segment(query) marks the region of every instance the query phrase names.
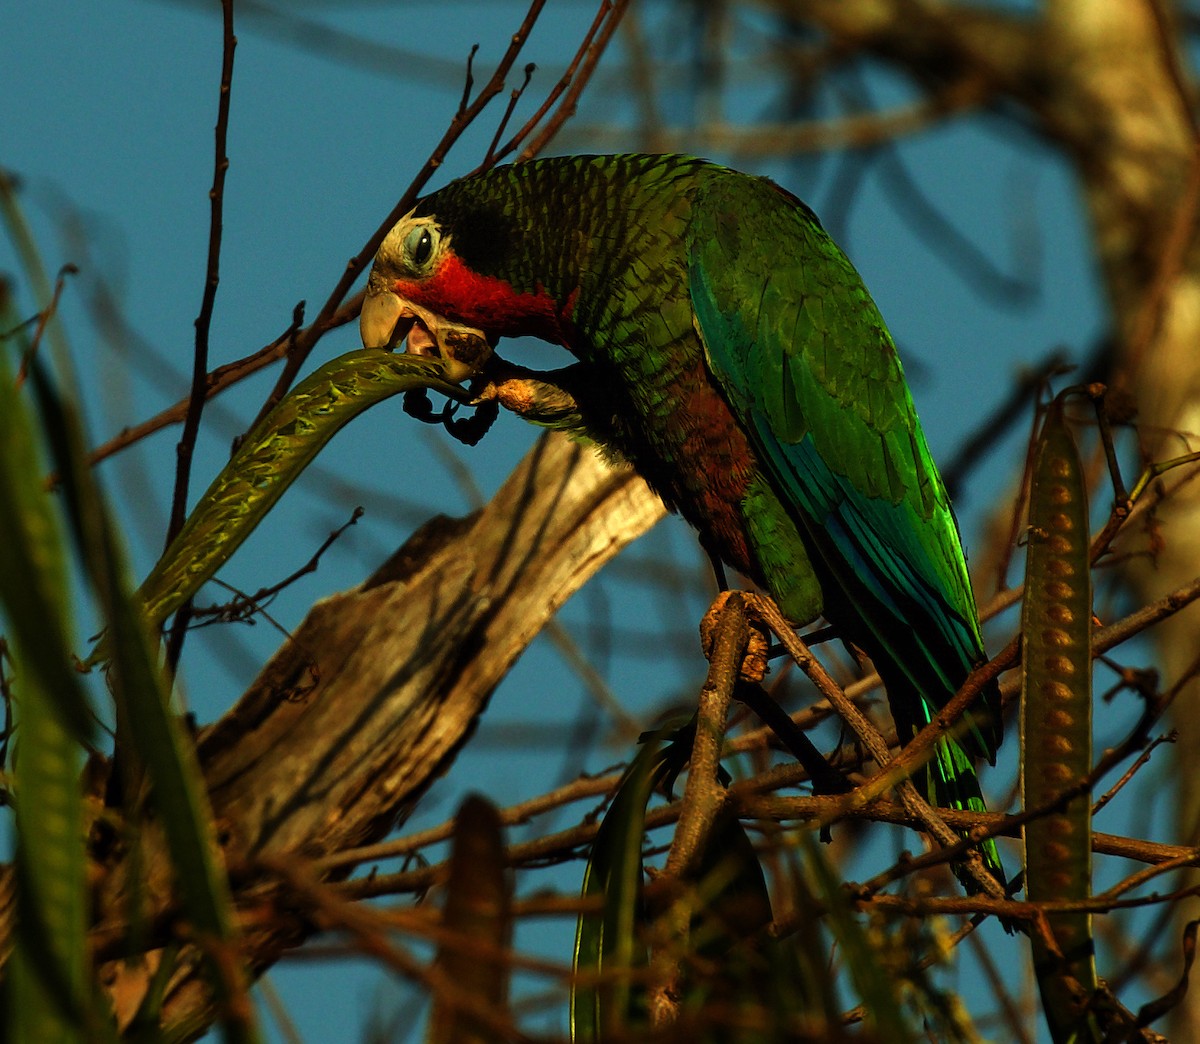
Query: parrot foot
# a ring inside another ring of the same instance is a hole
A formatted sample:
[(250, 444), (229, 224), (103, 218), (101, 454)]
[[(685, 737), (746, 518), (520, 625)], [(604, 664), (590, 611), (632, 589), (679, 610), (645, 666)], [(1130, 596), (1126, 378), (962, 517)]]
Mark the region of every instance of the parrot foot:
[(493, 356), (474, 390), (473, 404), (497, 403), (531, 423), (554, 430), (562, 430), (575, 433), (582, 432), (584, 424), (577, 398), (566, 385), (574, 373), (574, 367), (548, 372), (538, 371), (508, 363), (497, 356)]
[(426, 389), (418, 388), (404, 393), (403, 406), (406, 413), (423, 423), (441, 424), (452, 437), (469, 446), (475, 446), (488, 431), (498, 415), (498, 405), (494, 402), (474, 400), (470, 405), (476, 407), (472, 415), (461, 418), (456, 416), (460, 404), (449, 400), (440, 410), (435, 411)]
[[(739, 680), (752, 685), (760, 684), (767, 673), (770, 647), (770, 637), (766, 626), (753, 610), (747, 607), (749, 634), (746, 650), (739, 672)], [(716, 597), (702, 619), (700, 625), (701, 646), (707, 659), (711, 659), (721, 615), (730, 596), (741, 592), (722, 591)]]

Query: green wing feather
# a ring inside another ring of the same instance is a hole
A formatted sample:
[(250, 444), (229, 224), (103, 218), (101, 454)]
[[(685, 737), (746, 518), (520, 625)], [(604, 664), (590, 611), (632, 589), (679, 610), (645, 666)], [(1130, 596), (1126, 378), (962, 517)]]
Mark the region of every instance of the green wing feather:
[[(826, 614), (871, 654), (885, 680), (901, 737), (908, 739), (943, 705), (984, 655), (974, 601), (953, 513), (920, 427), (893, 343), (857, 272), (804, 205), (768, 181), (717, 171), (707, 178), (697, 196), (687, 243), (691, 297), (710, 369), (760, 455), (781, 506), (799, 526), (825, 592)], [(936, 797), (963, 807), (982, 808), (970, 755), (993, 756), (1001, 734), (991, 713), (975, 716), (961, 743), (944, 742), (931, 771)], [(786, 603), (789, 577), (769, 574), (765, 579), (777, 598)]]

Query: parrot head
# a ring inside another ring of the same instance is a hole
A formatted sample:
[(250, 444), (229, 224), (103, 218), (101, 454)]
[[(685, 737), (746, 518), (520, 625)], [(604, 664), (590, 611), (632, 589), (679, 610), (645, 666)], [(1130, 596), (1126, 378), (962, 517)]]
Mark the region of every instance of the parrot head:
[(425, 198), (392, 228), (382, 243), (371, 269), (359, 327), (365, 347), (395, 348), (407, 337), (407, 352), (441, 357), (451, 380), (464, 381), (481, 373), (500, 337), (530, 335), (571, 348), (575, 332), (570, 318), (578, 292), (554, 295), (541, 283), (530, 280), (528, 260), (539, 237), (531, 220), (516, 217), (513, 201), (494, 191), (497, 183), (486, 174), (457, 181)]
[(460, 382), (477, 375), (490, 356), (495, 339), (474, 324), (456, 321), (428, 304), (446, 305), (446, 286), (447, 267), (454, 269), (454, 254), (436, 221), (410, 213), (394, 226), (382, 243), (370, 275), (360, 318), (360, 331), (364, 346), (392, 349), (405, 342), (408, 353), (442, 358), (449, 379)]

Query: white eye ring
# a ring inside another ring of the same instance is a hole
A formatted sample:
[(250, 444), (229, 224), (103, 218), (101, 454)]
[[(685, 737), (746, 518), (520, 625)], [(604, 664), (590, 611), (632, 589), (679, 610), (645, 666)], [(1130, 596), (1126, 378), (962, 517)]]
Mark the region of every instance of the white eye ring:
[(440, 238), (436, 225), (420, 224), (411, 228), (404, 239), (403, 251), (406, 264), (415, 271), (421, 271), (427, 268), (436, 251)]

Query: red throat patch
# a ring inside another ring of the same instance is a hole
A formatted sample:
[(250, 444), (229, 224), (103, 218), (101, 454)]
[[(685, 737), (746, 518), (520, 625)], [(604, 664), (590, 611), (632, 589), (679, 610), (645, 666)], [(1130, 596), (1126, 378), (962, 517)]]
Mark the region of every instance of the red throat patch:
[(393, 285), (395, 293), (439, 315), (499, 336), (533, 336), (570, 348), (574, 339), (574, 325), (571, 318), (578, 293), (577, 288), (560, 304), (540, 285), (535, 293), (519, 292), (504, 280), (470, 270), (452, 251), (448, 251), (433, 275), (423, 280), (397, 279)]

